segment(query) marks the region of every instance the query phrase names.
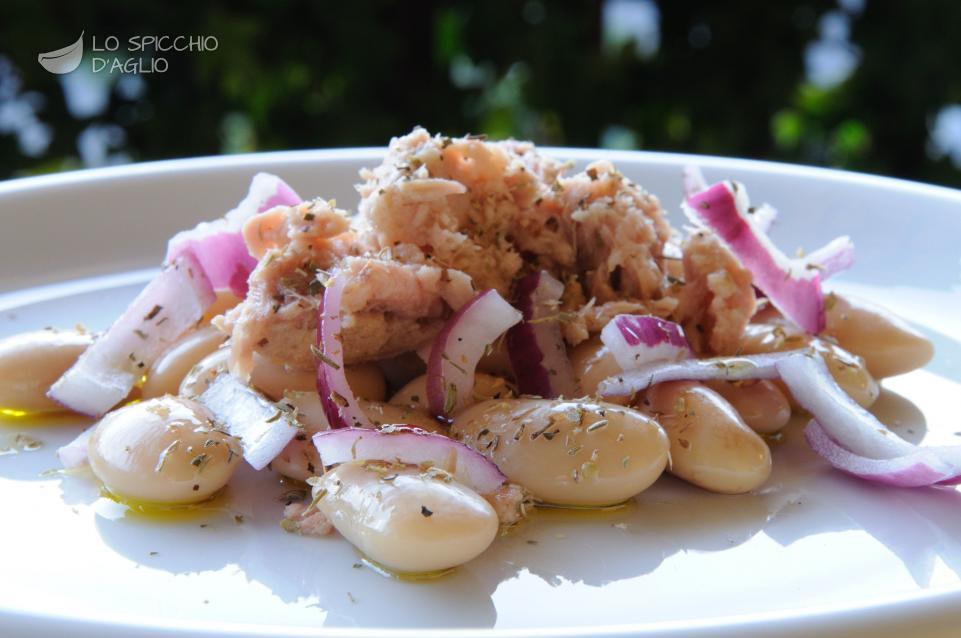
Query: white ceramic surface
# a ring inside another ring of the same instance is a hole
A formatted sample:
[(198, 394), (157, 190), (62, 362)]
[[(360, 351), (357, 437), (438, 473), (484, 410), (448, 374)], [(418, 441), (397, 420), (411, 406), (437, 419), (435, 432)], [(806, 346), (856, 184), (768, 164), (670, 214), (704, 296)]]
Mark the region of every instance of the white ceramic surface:
[[(0, 456), (0, 636), (264, 636), (345, 635), (574, 636), (955, 636), (961, 616), (961, 493), (947, 490), (897, 490), (874, 487), (832, 472), (806, 449), (796, 429), (774, 449), (775, 472), (765, 489), (753, 496), (713, 496), (666, 477), (620, 512), (588, 514), (547, 510), (450, 577), (427, 583), (394, 582), (356, 565), (357, 556), (341, 538), (311, 539), (287, 535), (277, 527), (284, 487), (271, 475), (242, 471), (218, 510), (180, 521), (145, 520), (104, 499), (84, 479), (40, 475), (55, 466), (54, 449), (77, 431), (82, 421), (66, 416), (41, 423), (9, 417), (0, 421), (0, 448), (17, 433), (27, 433), (45, 444), (37, 451)], [(252, 173), (264, 169), (283, 176), (304, 196), (336, 197), (342, 206), (354, 206), (357, 169), (377, 161), (380, 150), (360, 149), (254, 155), (157, 163), (0, 183), (0, 337), (47, 325), (103, 327), (123, 308), (156, 265), (172, 232), (223, 212), (239, 200)], [(955, 407), (961, 390), (961, 192), (866, 176), (756, 162), (697, 158), (710, 179), (733, 177), (744, 180), (756, 201), (768, 200), (782, 211), (773, 236), (789, 253), (797, 246), (814, 247), (840, 233), (853, 235), (859, 262), (832, 285), (882, 302), (911, 320), (937, 343), (938, 354), (926, 370), (887, 380), (877, 412), (910, 440), (957, 441), (961, 424)], [(692, 158), (660, 154), (604, 152), (623, 172), (659, 195), (668, 208), (678, 208), (680, 167)], [(600, 153), (556, 148), (550, 153), (582, 163)]]

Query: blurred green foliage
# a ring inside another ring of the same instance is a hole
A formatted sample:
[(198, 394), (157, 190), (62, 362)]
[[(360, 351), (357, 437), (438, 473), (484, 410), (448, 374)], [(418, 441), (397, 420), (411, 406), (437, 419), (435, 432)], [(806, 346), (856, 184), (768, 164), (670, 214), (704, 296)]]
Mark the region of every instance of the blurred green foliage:
[[(961, 3), (956, 0), (841, 2), (814, 0), (799, 3), (679, 1), (618, 2), (470, 1), (332, 3), (254, 0), (207, 3), (6, 1), (0, 26), (0, 57), (10, 67), (0, 83), (0, 178), (106, 163), (265, 150), (382, 144), (418, 124), (450, 134), (471, 132), (532, 139), (543, 144), (636, 148), (751, 157), (841, 167), (961, 187), (961, 170), (931, 138), (939, 111), (961, 100), (961, 39), (952, 30), (961, 24)], [(220, 40), (216, 52), (167, 53), (167, 72), (124, 79), (102, 73), (85, 78), (105, 97), (100, 110), (69, 108), (67, 77), (49, 74), (38, 65), (36, 55), (76, 40), (81, 29), (90, 36), (208, 34)], [(819, 42), (833, 41), (854, 69), (832, 82), (812, 80), (811, 63)], [(48, 143), (25, 151), (15, 126), (2, 122), (10, 103), (29, 103)], [(633, 19), (647, 15), (647, 26), (631, 38)], [(957, 158), (961, 164), (961, 131), (957, 131)]]

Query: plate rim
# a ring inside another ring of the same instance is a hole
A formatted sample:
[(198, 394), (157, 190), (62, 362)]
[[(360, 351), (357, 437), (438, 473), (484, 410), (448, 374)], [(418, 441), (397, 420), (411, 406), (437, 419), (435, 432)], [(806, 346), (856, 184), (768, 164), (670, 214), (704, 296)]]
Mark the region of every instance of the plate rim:
[[(97, 616), (63, 616), (23, 612), (0, 604), (0, 627), (11, 621), (38, 629), (34, 623), (43, 622), (51, 634), (65, 628), (94, 633), (100, 628), (122, 635), (193, 636), (235, 635), (272, 637), (291, 636), (393, 636), (397, 638), (447, 635), (495, 638), (546, 636), (684, 636), (761, 635), (776, 631), (781, 635), (811, 633), (863, 631), (866, 623), (880, 626), (886, 622), (916, 622), (922, 619), (944, 625), (961, 617), (961, 612), (951, 612), (961, 604), (961, 586), (929, 589), (860, 602), (825, 604), (805, 608), (691, 620), (677, 620), (592, 627), (509, 629), (384, 629), (310, 628), (258, 625), (238, 625), (227, 622), (204, 621), (199, 627), (173, 621), (158, 627), (130, 619), (114, 620)], [(352, 147), (268, 152), (161, 160), (10, 179), (0, 182), (0, 200), (30, 195), (40, 189), (69, 188), (80, 184), (208, 170), (258, 168), (281, 171), (285, 165), (379, 159), (387, 147)], [(961, 189), (872, 174), (821, 167), (761, 160), (651, 151), (630, 151), (568, 147), (539, 147), (543, 153), (560, 159), (630, 161), (635, 163), (682, 166), (693, 162), (706, 168), (757, 171), (772, 174), (892, 189), (925, 197), (961, 203)], [(59, 283), (16, 290), (0, 295), (1, 307), (10, 308), (31, 302), (26, 299), (16, 301), (9, 295), (58, 287)], [(89, 279), (91, 283), (112, 277), (108, 275), (61, 282), (71, 286)], [(147, 271), (126, 271), (112, 276), (142, 278)], [(44, 298), (57, 297), (51, 289)]]
[[(0, 197), (46, 188), (60, 188), (84, 183), (189, 171), (250, 167), (255, 168), (264, 165), (302, 164), (319, 161), (369, 160), (382, 158), (388, 147), (353, 147), (271, 151), (225, 155), (213, 155), (148, 161), (101, 167), (80, 169), (48, 174), (13, 178), (0, 181)], [(589, 147), (537, 146), (541, 153), (555, 158), (588, 161), (594, 159), (620, 160), (681, 166), (693, 163), (703, 167), (770, 172), (790, 176), (912, 191), (922, 196), (961, 200), (961, 189), (901, 178), (844, 169), (785, 162), (714, 155), (641, 150), (620, 150)]]

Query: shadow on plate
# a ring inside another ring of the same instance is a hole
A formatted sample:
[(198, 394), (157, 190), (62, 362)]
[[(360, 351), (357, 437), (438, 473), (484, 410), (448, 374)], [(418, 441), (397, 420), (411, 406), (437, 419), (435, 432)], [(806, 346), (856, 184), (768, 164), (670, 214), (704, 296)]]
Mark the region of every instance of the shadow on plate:
[[(920, 587), (929, 585), (938, 558), (961, 578), (961, 495), (951, 489), (902, 490), (872, 486), (834, 471), (808, 449), (797, 421), (774, 448), (775, 470), (765, 489), (755, 494), (739, 496), (712, 495), (668, 476), (622, 508), (592, 512), (542, 508), (528, 521), (500, 539), (480, 558), (437, 581), (410, 583), (387, 579), (360, 565), (356, 552), (336, 535), (321, 539), (285, 535), (277, 526), (283, 507), (284, 486), (246, 468), (237, 475), (224, 504), (192, 515), (190, 520), (160, 521), (126, 512), (120, 506), (97, 513), (96, 526), (104, 542), (116, 552), (151, 568), (186, 575), (237, 568), (248, 581), (262, 584), (285, 603), (317, 607), (319, 624), (330, 627), (493, 627), (498, 619), (494, 596), (504, 582), (530, 573), (553, 587), (574, 582), (597, 588), (621, 580), (637, 579), (658, 569), (665, 560), (681, 552), (725, 552), (762, 533), (784, 547), (811, 536), (847, 530), (863, 530), (897, 556)], [(902, 432), (923, 437), (924, 417), (908, 400), (886, 391), (879, 406), (886, 416), (896, 415)]]

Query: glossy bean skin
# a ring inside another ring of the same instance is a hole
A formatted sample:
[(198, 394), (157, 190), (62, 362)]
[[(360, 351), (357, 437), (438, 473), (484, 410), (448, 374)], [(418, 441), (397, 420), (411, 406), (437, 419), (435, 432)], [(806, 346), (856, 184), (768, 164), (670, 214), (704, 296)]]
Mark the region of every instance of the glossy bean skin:
[[(255, 354), (250, 381), (253, 386), (274, 400), (279, 400), (286, 391), (316, 391), (316, 371), (288, 369), (284, 365), (273, 362), (265, 357)], [(372, 401), (383, 401), (386, 397), (386, 382), (383, 373), (375, 363), (362, 363), (346, 366), (345, 371), (351, 389), (357, 397)]]
[[(599, 383), (609, 377), (619, 374), (622, 370), (611, 353), (601, 341), (599, 337), (595, 336), (579, 344), (570, 351), (570, 358), (576, 379), (583, 394), (589, 396), (596, 396)], [(615, 402), (626, 404), (628, 399), (616, 399)]]
[(475, 558), (492, 543), (498, 531), (499, 523), (496, 513), (486, 500), (445, 473), (422, 473), (418, 470), (393, 467), (379, 467), (357, 462), (340, 465), (323, 475), (312, 489), (316, 506), (342, 535), (369, 559), (399, 574), (417, 574), (449, 569)]
[[(791, 350), (808, 347), (812, 347), (823, 357), (832, 376), (838, 384), (862, 407), (870, 407), (880, 394), (880, 386), (869, 372), (861, 358), (848, 352), (839, 346), (827, 340), (815, 338), (801, 332), (785, 323), (778, 323), (750, 324), (745, 328), (740, 349), (743, 354), (755, 354)], [(777, 385), (784, 388), (778, 380)], [(792, 399), (792, 406), (796, 406)]]
[(180, 385), (178, 394), (183, 397), (192, 399), (202, 394), (216, 377), (227, 370), (230, 357), (230, 347), (223, 347), (204, 357), (192, 368), (183, 379)]
[[(290, 371), (279, 365), (270, 363), (264, 358), (256, 356), (251, 378), (251, 385), (273, 400), (281, 400), (287, 393), (316, 392), (316, 383), (315, 372)], [(189, 398), (198, 396), (217, 375), (228, 368), (230, 353), (229, 347), (224, 347), (201, 360), (186, 376), (180, 386), (180, 394)], [(347, 366), (347, 377), (352, 389), (359, 398), (366, 399), (369, 395), (376, 398), (371, 401), (382, 401), (386, 392), (386, 386), (383, 374), (375, 364), (366, 363)]]
[[(433, 432), (446, 434), (447, 428), (424, 411), (386, 403), (360, 400), (361, 406), (375, 427), (388, 424), (401, 424), (412, 425)], [(323, 411), (318, 394), (314, 392), (287, 392), (280, 402), (296, 410), (296, 418), (310, 434), (330, 429)]]
[(649, 487), (663, 471), (667, 463), (669, 443), (665, 433), (654, 420), (632, 409), (605, 403), (535, 399), (491, 400), (473, 405), (456, 416), (451, 427), (451, 434), (491, 459), (507, 476), (510, 481), (526, 488), (540, 501), (557, 505), (580, 506), (603, 506), (623, 502)]
[(877, 379), (905, 373), (924, 366), (931, 360), (934, 354), (934, 347), (931, 342), (903, 320), (882, 308), (858, 299), (832, 294), (826, 299), (826, 312), (827, 326), (823, 334), (833, 337), (843, 349), (863, 359), (868, 370)]
[(665, 430), (670, 440), (671, 473), (695, 485), (716, 493), (735, 494), (750, 492), (764, 484), (771, 472), (771, 454), (765, 442), (741, 420), (736, 411), (718, 394), (698, 382), (678, 381), (658, 384), (647, 392), (643, 403)]
[(703, 383), (722, 396), (737, 412), (746, 425), (757, 433), (774, 433), (786, 426), (791, 416), (791, 405), (789, 400), (776, 384), (767, 380), (734, 382), (720, 381), (707, 381)]
[[(510, 383), (503, 378), (484, 373), (479, 372), (475, 374), (474, 388), (473, 392), (475, 401), (481, 401), (496, 398), (513, 398), (516, 394), (514, 388)], [(428, 411), (427, 384), (426, 375), (422, 375), (412, 380), (399, 390), (390, 398), (389, 403), (398, 406), (403, 406), (422, 411)]]
[(142, 388), (142, 397), (146, 399), (162, 396), (166, 394), (177, 394), (181, 383), (193, 367), (206, 357), (217, 350), (228, 337), (215, 327), (207, 325), (184, 335), (156, 360), (147, 373), (147, 378)]
[(95, 338), (89, 333), (73, 330), (54, 330), (50, 329), (19, 334), (0, 340), (0, 408), (31, 413), (65, 411), (64, 407), (46, 396), (50, 386), (66, 372)]
[(92, 470), (109, 492), (127, 503), (139, 505), (179, 505), (203, 501), (225, 486), (242, 460), (240, 442), (216, 427), (207, 410), (195, 402), (177, 397), (166, 396), (126, 406), (109, 413), (96, 425), (88, 443), (89, 462)]

